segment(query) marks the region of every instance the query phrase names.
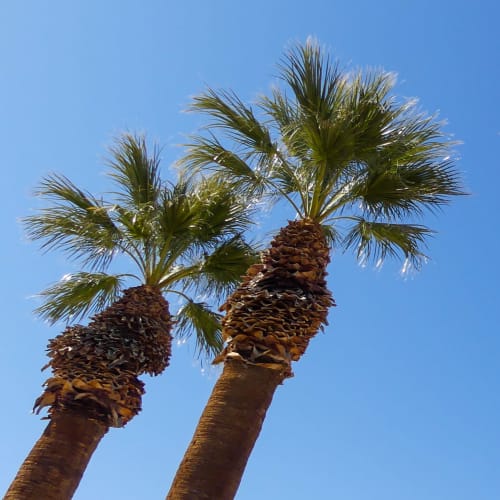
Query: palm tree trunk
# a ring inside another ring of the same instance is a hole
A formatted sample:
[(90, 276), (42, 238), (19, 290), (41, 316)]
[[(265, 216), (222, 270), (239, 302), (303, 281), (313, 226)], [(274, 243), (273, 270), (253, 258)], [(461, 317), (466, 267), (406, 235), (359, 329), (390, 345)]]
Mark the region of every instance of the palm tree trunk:
[(222, 334), (228, 345), (213, 362), (225, 361), (223, 373), (216, 384), (187, 451), (179, 467), (167, 499), (172, 500), (229, 500), (233, 499), (277, 386), (286, 378), (292, 375), (291, 363), (298, 360), (306, 350), (309, 341), (326, 322), (328, 310), (335, 303), (326, 285), (326, 267), (329, 261), (329, 249), (321, 226), (312, 220), (307, 219), (290, 222), (278, 233), (262, 256), (261, 263), (251, 266), (237, 289), (221, 308), (226, 314), (222, 321)]
[(62, 500), (71, 499), (78, 485), (92, 455), (100, 441), (107, 431), (109, 426), (97, 420), (91, 419), (72, 410), (67, 410), (53, 413), (50, 422), (22, 465), (3, 500)]
[(266, 413), (276, 389), (282, 382), (285, 375), (282, 371), (250, 364), (236, 359), (228, 359), (205, 408), (191, 442), (179, 467), (170, 490), (167, 496), (167, 500), (229, 500), (234, 498), (247, 462), (261, 429)]

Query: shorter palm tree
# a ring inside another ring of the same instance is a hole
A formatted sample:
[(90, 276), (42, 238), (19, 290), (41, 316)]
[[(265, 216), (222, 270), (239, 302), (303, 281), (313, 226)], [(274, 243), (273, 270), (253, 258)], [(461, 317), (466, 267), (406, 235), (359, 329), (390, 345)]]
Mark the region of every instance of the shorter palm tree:
[(272, 201), (280, 199), (289, 203), (296, 212), (296, 219), (285, 225), (270, 243), (260, 262), (249, 269), (238, 288), (224, 304), (223, 335), (228, 344), (215, 362), (224, 362), (224, 368), (201, 417), (192, 441), (180, 465), (168, 496), (171, 500), (206, 499), (228, 500), (234, 497), (276, 387), (292, 374), (292, 363), (303, 355), (311, 338), (326, 324), (328, 311), (333, 301), (325, 279), (330, 249), (352, 250), (360, 260), (398, 256), (418, 266), (424, 257), (423, 247), (432, 230), (415, 222), (426, 209), (434, 210), (462, 192), (458, 175), (449, 157), (450, 143), (436, 120), (416, 110), (414, 102), (398, 102), (391, 94), (395, 79), (384, 71), (344, 73), (325, 56), (314, 41), (290, 50), (279, 71), (286, 88), (275, 88), (271, 96), (262, 96), (253, 110), (231, 92), (210, 90), (195, 98), (192, 108), (209, 116), (208, 134), (195, 137), (184, 160), (189, 168), (212, 168), (234, 180), (235, 188), (254, 196), (265, 196)]
[[(221, 351), (220, 315), (211, 310), (208, 302), (194, 298), (203, 294), (222, 298), (235, 286), (244, 272), (256, 259), (255, 251), (243, 240), (242, 233), (249, 223), (248, 208), (229, 186), (214, 177), (195, 180), (181, 176), (176, 184), (161, 181), (159, 169), (159, 150), (149, 155), (144, 138), (124, 134), (111, 151), (110, 174), (118, 189), (111, 196), (112, 200), (99, 199), (80, 189), (64, 176), (52, 174), (42, 182), (38, 194), (50, 205), (24, 220), (30, 238), (43, 241), (42, 248), (48, 250), (59, 249), (83, 265), (83, 270), (66, 276), (40, 294), (44, 302), (35, 312), (52, 323), (61, 320), (74, 321), (93, 314), (87, 326), (71, 325), (48, 343), (49, 366), (54, 374), (45, 383), (45, 390), (35, 403), (36, 413), (48, 406), (49, 425), (20, 469), (5, 498), (10, 499), (62, 499), (71, 497), (97, 444), (110, 427), (122, 427), (140, 411), (144, 384), (137, 377), (144, 373), (158, 375), (167, 367), (171, 352), (172, 326), (180, 338), (195, 333), (198, 351), (210, 356)], [(165, 294), (180, 297), (181, 305), (175, 315), (171, 316)], [(124, 273), (111, 273), (111, 263), (128, 271)], [(127, 285), (135, 279), (139, 286)]]

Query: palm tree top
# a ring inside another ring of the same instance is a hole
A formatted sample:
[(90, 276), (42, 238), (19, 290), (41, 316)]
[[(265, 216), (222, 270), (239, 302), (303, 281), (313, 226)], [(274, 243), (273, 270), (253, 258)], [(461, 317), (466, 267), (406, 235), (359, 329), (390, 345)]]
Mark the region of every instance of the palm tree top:
[(382, 71), (344, 71), (325, 54), (316, 41), (310, 39), (304, 44), (293, 47), (283, 58), (279, 66), (280, 84), (267, 96), (261, 95), (253, 107), (246, 104), (232, 91), (208, 89), (193, 100), (190, 110), (206, 113), (209, 118), (205, 134), (194, 135), (182, 163), (189, 169), (211, 168), (230, 176), (241, 191), (273, 199), (284, 198), (293, 206), (299, 218), (310, 219), (323, 225), (332, 242), (345, 248), (355, 248), (358, 258), (373, 257), (379, 259), (391, 254), (400, 255), (418, 265), (424, 256), (421, 249), (432, 230), (412, 222), (427, 210), (434, 211), (448, 202), (451, 196), (464, 194), (452, 157), (453, 142), (443, 132), (441, 122), (419, 110), (415, 100), (399, 101), (392, 93), (395, 83), (395, 75)]
[[(100, 198), (79, 188), (63, 175), (52, 174), (43, 179), (35, 193), (48, 204), (34, 215), (25, 218), (24, 223), (28, 236), (34, 240), (40, 240), (43, 250), (60, 250), (81, 265), (81, 271), (67, 275), (41, 293), (43, 303), (35, 312), (52, 323), (61, 320), (74, 320), (103, 309), (117, 298), (130, 278), (178, 296), (183, 304), (178, 313), (177, 334), (183, 336), (195, 331), (200, 348), (216, 352), (220, 347), (218, 315), (212, 312), (206, 303), (190, 298), (202, 294), (227, 294), (256, 257), (255, 252), (241, 236), (250, 223), (248, 205), (230, 186), (214, 176), (197, 178), (180, 175), (175, 183), (163, 180), (160, 175), (160, 150), (156, 147), (149, 153), (145, 138), (125, 133), (115, 141), (108, 162), (109, 174), (116, 188)], [(109, 272), (112, 264), (117, 268), (122, 267), (128, 272), (118, 273)]]

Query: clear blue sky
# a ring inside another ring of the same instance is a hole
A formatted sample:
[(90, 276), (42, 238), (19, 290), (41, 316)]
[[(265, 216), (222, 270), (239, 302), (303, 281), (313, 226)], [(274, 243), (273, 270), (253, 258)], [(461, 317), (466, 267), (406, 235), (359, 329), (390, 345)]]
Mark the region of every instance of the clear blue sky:
[[(355, 2), (333, 0), (236, 2), (227, 0), (164, 2), (159, 0), (5, 1), (0, 2), (0, 155), (4, 201), (0, 213), (2, 228), (2, 337), (0, 357), (2, 388), (0, 467), (0, 492), (4, 492), (25, 456), (47, 423), (29, 412), (48, 373), (40, 373), (47, 339), (59, 334), (60, 327), (49, 327), (32, 316), (33, 294), (75, 267), (57, 255), (42, 255), (23, 236), (17, 220), (37, 205), (30, 193), (43, 174), (56, 170), (98, 193), (107, 189), (102, 160), (111, 138), (122, 130), (143, 131), (163, 145), (164, 173), (182, 151), (176, 146), (202, 119), (181, 113), (193, 95), (208, 85), (235, 89), (245, 100), (270, 87), (276, 63), (288, 43), (314, 34), (345, 65), (381, 67), (399, 73), (398, 94), (419, 97), (423, 108), (449, 120), (446, 130), (464, 142), (458, 149), (459, 165), (471, 196), (458, 200), (438, 217), (425, 220), (440, 232), (430, 243), (431, 260), (419, 274), (403, 280), (395, 263), (378, 270), (359, 267), (350, 255), (333, 255), (329, 280), (338, 305), (330, 316), (330, 327), (313, 341), (303, 360), (295, 366), (295, 376), (279, 388), (237, 495), (238, 500), (272, 499), (411, 500), (494, 500), (500, 497), (500, 354), (498, 249), (500, 245), (498, 199), (500, 148), (498, 38), (499, 9), (495, 1), (362, 0)], [(202, 371), (189, 344), (175, 347), (171, 367), (160, 377), (148, 380), (142, 413), (124, 429), (110, 429), (94, 456), (74, 499), (142, 500), (163, 499), (219, 371), (213, 369)], [(279, 214), (270, 214), (261, 230), (264, 235), (284, 223)]]

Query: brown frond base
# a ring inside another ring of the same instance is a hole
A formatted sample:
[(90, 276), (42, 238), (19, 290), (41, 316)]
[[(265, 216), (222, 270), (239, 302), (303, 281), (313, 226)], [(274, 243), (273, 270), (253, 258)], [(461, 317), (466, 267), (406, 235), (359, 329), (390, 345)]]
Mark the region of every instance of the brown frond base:
[(146, 285), (125, 289), (122, 297), (104, 311), (94, 316), (88, 326), (101, 341), (102, 355), (112, 362), (112, 366), (119, 366), (138, 375), (145, 373), (156, 375), (160, 374), (168, 366), (171, 353), (171, 333), (173, 322), (168, 308), (168, 304), (158, 288)]
[(290, 221), (272, 241), (270, 247), (263, 255), (260, 264), (253, 265), (248, 271), (241, 284), (220, 309), (227, 312), (222, 322), (223, 328), (222, 332), (228, 347), (215, 359), (214, 364), (228, 358), (240, 358), (248, 362), (284, 371), (287, 376), (292, 376), (291, 362), (298, 360), (305, 351), (310, 340), (327, 321), (328, 308), (335, 304), (326, 284), (326, 267), (329, 262), (329, 249), (320, 225), (310, 220)]
[(77, 410), (112, 427), (122, 427), (140, 411), (144, 385), (137, 377), (142, 373), (159, 374), (168, 366), (171, 350), (171, 330), (173, 322), (168, 310), (168, 305), (158, 289), (149, 285), (126, 289), (122, 297), (103, 312), (94, 316), (87, 327), (78, 325), (66, 328), (60, 335), (49, 341), (48, 348), (49, 363), (45, 366), (52, 368), (53, 376), (46, 381), (44, 393), (36, 400), (34, 410), (38, 413), (44, 406), (50, 406), (49, 419), (55, 412), (66, 409)]
[[(76, 367), (72, 375), (78, 374), (80, 376), (72, 378), (57, 376), (51, 377), (44, 383), (45, 389), (41, 396), (36, 400), (33, 410), (38, 414), (43, 407), (50, 406), (47, 418), (52, 418), (55, 413), (67, 410), (74, 411), (91, 419), (102, 422), (109, 427), (123, 427), (141, 411), (142, 396), (144, 392), (144, 383), (131, 373), (118, 370), (95, 370), (93, 374), (85, 373)], [(85, 371), (90, 367), (86, 366)]]

